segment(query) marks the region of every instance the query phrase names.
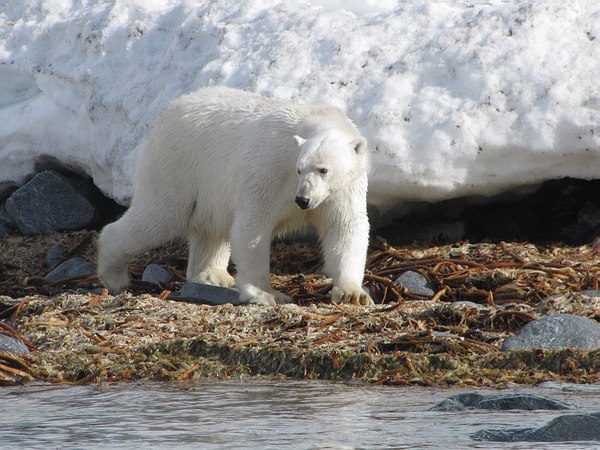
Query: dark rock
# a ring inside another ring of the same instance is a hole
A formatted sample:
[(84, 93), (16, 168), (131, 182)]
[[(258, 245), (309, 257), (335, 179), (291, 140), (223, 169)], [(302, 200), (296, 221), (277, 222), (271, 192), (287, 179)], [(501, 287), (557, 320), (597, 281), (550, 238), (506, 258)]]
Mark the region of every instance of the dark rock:
[(498, 430), (490, 429), (481, 430), (470, 436), (474, 439), (479, 440), (502, 442), (515, 442), (520, 441), (535, 442), (562, 442), (585, 441), (600, 441), (600, 412), (588, 414), (574, 414), (559, 416), (549, 422), (544, 426), (539, 428), (503, 429)]
[(67, 253), (67, 249), (61, 244), (57, 243), (50, 249), (45, 258), (45, 262), (48, 267), (52, 267), (59, 262), (65, 257)]
[(584, 317), (568, 314), (556, 314), (542, 317), (524, 326), (516, 335), (505, 340), (501, 349), (506, 350), (541, 348), (571, 348), (594, 349), (600, 348), (600, 324), (594, 320)]
[(226, 304), (230, 303), (236, 305), (241, 304), (239, 298), (239, 292), (234, 289), (196, 283), (187, 282), (183, 286), (180, 293), (180, 296), (197, 298), (202, 300), (207, 304), (217, 305), (220, 304)]
[(80, 257), (76, 257), (67, 260), (60, 264), (49, 273), (46, 275), (45, 280), (49, 282), (59, 282), (68, 278), (78, 276), (84, 276), (94, 272), (94, 268), (92, 264)]
[(537, 395), (522, 393), (516, 393), (492, 395), (484, 395), (477, 393), (465, 393), (452, 396), (430, 409), (436, 411), (460, 411), (470, 409), (499, 410), (560, 410), (573, 408), (572, 406), (566, 403), (558, 401), (548, 397)]
[(439, 243), (451, 243), (458, 242), (464, 239), (466, 235), (466, 225), (461, 221), (443, 221), (437, 222), (432, 219), (416, 219), (413, 215), (397, 219), (390, 225), (378, 231), (384, 235), (389, 236), (390, 240), (395, 244), (410, 244), (414, 242)]
[(161, 266), (156, 264), (149, 264), (145, 269), (142, 275), (141, 280), (147, 282), (158, 284), (164, 284), (168, 283), (170, 279), (170, 275), (168, 271)]
[(1, 224), (11, 229), (18, 229), (17, 225), (11, 215), (7, 212), (5, 203), (3, 203), (0, 207), (0, 224)]
[(0, 224), (0, 239), (10, 234), (11, 230), (6, 226), (2, 224)]
[(6, 335), (0, 333), (0, 352), (9, 352), (23, 354), (29, 353), (28, 348), (20, 341), (16, 339)]
[(587, 202), (582, 209), (579, 210), (577, 214), (577, 222), (584, 225), (590, 229), (594, 230), (600, 226), (600, 208), (592, 202)]
[(45, 171), (37, 174), (33, 179), (13, 193), (6, 201), (6, 208), (8, 213), (14, 220), (21, 232), (25, 234), (45, 234), (63, 230), (75, 230), (83, 228), (92, 223), (97, 213), (95, 206), (83, 195), (74, 188), (64, 176), (54, 171)]
[(395, 283), (400, 284), (410, 292), (425, 295), (433, 296), (435, 292), (426, 277), (421, 274), (421, 273), (413, 271), (408, 271), (401, 274), (395, 281)]

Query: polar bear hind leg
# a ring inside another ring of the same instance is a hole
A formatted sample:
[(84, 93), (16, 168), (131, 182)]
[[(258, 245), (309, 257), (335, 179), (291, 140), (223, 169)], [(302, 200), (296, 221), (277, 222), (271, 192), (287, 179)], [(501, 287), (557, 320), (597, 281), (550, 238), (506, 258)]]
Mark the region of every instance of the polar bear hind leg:
[(167, 242), (177, 237), (179, 229), (173, 222), (164, 219), (170, 215), (159, 214), (151, 208), (147, 208), (143, 203), (134, 202), (129, 210), (117, 221), (106, 226), (101, 232), (98, 242), (98, 263), (97, 272), (106, 287), (112, 292), (119, 292), (123, 290), (129, 285), (128, 262), (137, 255)]

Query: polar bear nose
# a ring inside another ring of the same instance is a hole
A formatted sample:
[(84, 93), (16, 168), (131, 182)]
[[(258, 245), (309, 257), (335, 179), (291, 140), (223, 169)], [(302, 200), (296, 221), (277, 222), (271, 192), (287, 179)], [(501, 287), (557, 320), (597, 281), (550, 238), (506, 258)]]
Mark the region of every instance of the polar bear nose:
[(306, 198), (307, 197), (296, 196), (295, 201), (296, 204), (302, 209), (307, 209), (309, 206), (310, 199)]

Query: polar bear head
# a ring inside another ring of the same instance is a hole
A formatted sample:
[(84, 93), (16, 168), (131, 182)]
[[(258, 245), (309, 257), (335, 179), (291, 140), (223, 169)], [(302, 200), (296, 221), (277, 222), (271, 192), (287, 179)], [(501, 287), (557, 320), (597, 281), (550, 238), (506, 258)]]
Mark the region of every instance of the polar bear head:
[(295, 200), (296, 204), (302, 209), (311, 209), (315, 208), (331, 195), (346, 187), (350, 186), (360, 177), (364, 176), (368, 170), (367, 143), (365, 138), (357, 134), (353, 136), (333, 130), (305, 139), (299, 136), (293, 136), (300, 150), (296, 166), (299, 179)]

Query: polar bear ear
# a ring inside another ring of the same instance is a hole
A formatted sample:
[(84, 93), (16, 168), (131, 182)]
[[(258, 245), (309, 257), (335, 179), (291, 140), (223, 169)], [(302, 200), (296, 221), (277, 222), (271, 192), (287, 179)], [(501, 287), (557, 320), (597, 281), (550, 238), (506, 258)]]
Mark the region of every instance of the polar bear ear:
[(351, 145), (352, 145), (356, 154), (361, 154), (365, 152), (367, 148), (367, 142), (365, 138), (361, 136), (361, 137), (358, 138), (352, 141)]
[(307, 141), (298, 135), (294, 135), (293, 137), (298, 146), (299, 147)]

